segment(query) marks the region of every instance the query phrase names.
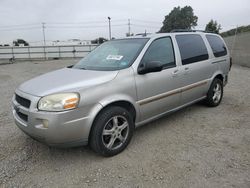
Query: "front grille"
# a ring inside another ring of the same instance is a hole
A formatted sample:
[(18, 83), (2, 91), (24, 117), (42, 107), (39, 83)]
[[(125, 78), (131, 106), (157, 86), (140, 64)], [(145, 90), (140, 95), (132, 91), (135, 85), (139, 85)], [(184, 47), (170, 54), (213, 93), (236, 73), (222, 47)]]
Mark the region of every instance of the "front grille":
[(31, 103), (31, 101), (20, 96), (16, 94), (15, 98), (18, 103), (23, 106), (27, 108), (29, 108)]
[(28, 120), (28, 116), (20, 112), (16, 112), (20, 119), (22, 119), (22, 120), (27, 122)]

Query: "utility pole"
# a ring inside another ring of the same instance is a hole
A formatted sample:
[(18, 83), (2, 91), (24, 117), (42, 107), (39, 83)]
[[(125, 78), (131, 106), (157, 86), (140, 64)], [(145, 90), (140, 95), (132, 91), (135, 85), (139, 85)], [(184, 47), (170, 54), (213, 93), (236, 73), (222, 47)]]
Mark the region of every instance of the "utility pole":
[(44, 57), (46, 60), (46, 52), (45, 48), (46, 44), (45, 31), (45, 24), (43, 21), (42, 25), (43, 35), (43, 39), (44, 53)]
[(108, 17), (109, 23), (109, 38), (111, 41), (111, 19), (112, 18)]
[(128, 19), (128, 36), (131, 36), (131, 26), (130, 19)]

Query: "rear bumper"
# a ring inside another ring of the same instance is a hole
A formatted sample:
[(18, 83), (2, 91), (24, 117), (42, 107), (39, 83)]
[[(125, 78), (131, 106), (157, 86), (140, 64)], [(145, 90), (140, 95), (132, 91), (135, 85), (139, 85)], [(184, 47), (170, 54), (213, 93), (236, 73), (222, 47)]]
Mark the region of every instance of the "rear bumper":
[[(36, 106), (39, 98), (22, 92), (20, 91), (16, 91), (17, 94), (30, 100), (31, 104), (30, 108), (26, 108), (20, 105), (13, 96), (12, 103), (12, 110), (16, 125), (25, 133), (36, 140), (44, 143), (48, 145), (62, 147), (68, 147), (82, 145), (87, 145), (88, 141), (89, 134), (94, 117), (91, 112), (92, 106), (87, 106), (83, 108), (79, 108), (72, 110), (61, 112), (49, 112), (39, 111)], [(94, 108), (101, 108), (101, 104), (97, 104)]]
[(223, 81), (223, 86), (226, 86), (228, 82), (228, 75), (225, 75)]

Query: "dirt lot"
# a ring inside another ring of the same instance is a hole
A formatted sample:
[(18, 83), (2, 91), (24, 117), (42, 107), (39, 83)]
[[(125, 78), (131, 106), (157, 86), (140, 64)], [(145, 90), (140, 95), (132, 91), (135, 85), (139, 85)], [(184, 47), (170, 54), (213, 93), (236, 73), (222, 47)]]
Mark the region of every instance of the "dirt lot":
[(33, 140), (20, 131), (15, 125), (11, 113), (10, 102), (15, 88), (24, 81), (33, 77), (52, 70), (72, 64), (72, 61), (34, 62), (25, 62), (7, 65), (0, 65), (0, 183), (0, 187), (193, 187), (231, 187), (250, 188), (250, 69), (237, 66), (233, 66), (230, 76), (229, 84), (225, 88), (224, 98), (220, 106), (216, 108), (209, 108), (199, 104), (193, 105), (178, 112), (137, 129), (131, 143), (124, 152), (111, 158), (104, 158), (95, 154), (87, 147), (82, 147), (70, 149), (58, 149), (48, 147)]

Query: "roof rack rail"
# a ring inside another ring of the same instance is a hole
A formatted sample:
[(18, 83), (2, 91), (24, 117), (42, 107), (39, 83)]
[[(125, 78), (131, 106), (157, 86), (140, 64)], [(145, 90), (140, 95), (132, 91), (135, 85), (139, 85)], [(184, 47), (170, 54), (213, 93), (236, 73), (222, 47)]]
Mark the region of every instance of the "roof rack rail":
[(139, 34), (135, 34), (135, 36), (141, 36), (146, 37), (148, 35), (153, 34), (151, 33), (137, 33)]
[(203, 30), (198, 30), (184, 29), (174, 29), (170, 31), (171, 33), (178, 32), (205, 32), (203, 33), (207, 32)]

